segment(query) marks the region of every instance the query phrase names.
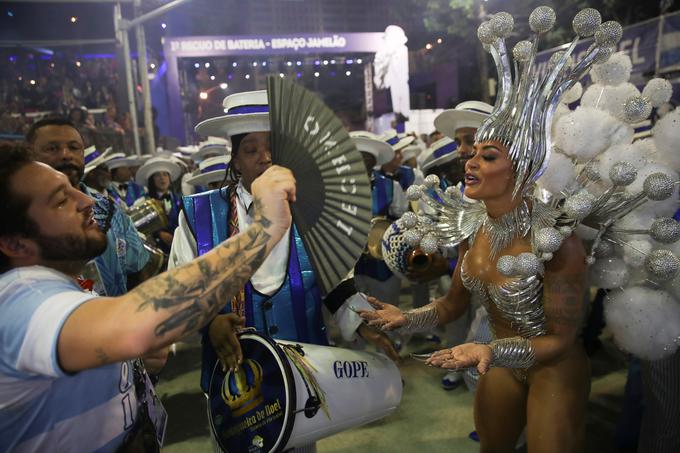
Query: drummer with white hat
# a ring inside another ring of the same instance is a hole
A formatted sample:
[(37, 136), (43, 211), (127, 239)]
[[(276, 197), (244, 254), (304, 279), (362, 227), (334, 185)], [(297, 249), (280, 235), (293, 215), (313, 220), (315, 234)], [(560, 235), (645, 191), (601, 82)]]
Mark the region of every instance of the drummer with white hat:
[[(204, 335), (201, 386), (206, 393), (209, 389), (212, 372), (219, 359), (225, 367), (234, 368), (240, 366), (235, 360), (240, 352), (235, 349), (234, 328), (225, 314), (231, 311), (244, 317), (246, 325), (277, 339), (324, 345), (328, 339), (321, 312), (322, 303), (331, 311), (344, 336), (350, 340), (356, 330), (366, 339), (386, 348), (391, 346), (385, 335), (367, 327), (350, 307), (370, 307), (363, 295), (357, 294), (353, 279), (346, 280), (323, 299), (317, 286), (315, 273), (297, 227), (293, 226), (267, 257), (239, 295), (210, 324)], [(226, 115), (206, 120), (195, 126), (199, 135), (228, 137), (232, 144), (232, 155), (228, 171), (230, 182), (223, 188), (185, 197), (183, 209), (170, 257), (170, 266), (179, 265), (207, 252), (220, 242), (245, 229), (252, 220), (252, 199), (250, 188), (253, 180), (272, 166), (268, 96), (266, 90), (232, 94), (223, 101)]]
[(149, 198), (157, 200), (161, 203), (168, 217), (168, 227), (154, 234), (154, 238), (159, 248), (167, 254), (170, 250), (173, 239), (174, 232), (178, 225), (178, 219), (182, 204), (181, 196), (172, 191), (172, 183), (178, 180), (182, 173), (182, 168), (173, 158), (163, 155), (159, 155), (149, 159), (141, 166), (136, 175), (136, 184), (146, 185)]
[(122, 153), (116, 153), (106, 164), (110, 172), (112, 181), (108, 188), (109, 195), (125, 210), (132, 206), (137, 200), (145, 198), (146, 192), (143, 185), (137, 184), (134, 180), (131, 168), (140, 164), (139, 157), (128, 156)]
[(112, 148), (108, 148), (102, 153), (96, 150), (95, 146), (90, 146), (84, 150), (84, 156), (85, 166), (82, 181), (87, 187), (102, 195), (107, 195), (107, 188), (111, 180), (110, 174), (105, 163), (115, 156), (112, 152)]
[(185, 182), (197, 187), (197, 192), (202, 192), (206, 190), (211, 190), (220, 189), (226, 181), (227, 173), (231, 157), (230, 155), (225, 155), (221, 156), (210, 157), (200, 161), (198, 168)]

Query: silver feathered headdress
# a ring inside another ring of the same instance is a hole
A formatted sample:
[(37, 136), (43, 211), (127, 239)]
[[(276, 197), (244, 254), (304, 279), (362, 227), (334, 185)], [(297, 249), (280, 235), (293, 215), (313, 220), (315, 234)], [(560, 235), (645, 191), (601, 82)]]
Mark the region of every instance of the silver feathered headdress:
[[(508, 12), (501, 12), (493, 15), (490, 20), (481, 24), (478, 29), (478, 38), (492, 55), (496, 65), (499, 81), (499, 90), (494, 110), (477, 131), (476, 142), (497, 140), (509, 148), (509, 156), (514, 165), (516, 181), (514, 196), (529, 182), (535, 181), (545, 171), (550, 155), (552, 118), (561, 96), (588, 72), (593, 63), (606, 61), (615, 50), (615, 46), (622, 36), (622, 27), (615, 21), (601, 22), (601, 13), (589, 7), (581, 11), (574, 17), (572, 25), (576, 35), (565, 51), (557, 52), (551, 57), (549, 67), (545, 74), (540, 73), (535, 62), (535, 58), (539, 42), (539, 37), (553, 27), (556, 17), (554, 10), (546, 6), (539, 6), (529, 15), (529, 25), (534, 34), (531, 39), (518, 42), (513, 49), (514, 65), (510, 61), (504, 39), (510, 35), (514, 26), (514, 19)], [(582, 60), (574, 65), (571, 55), (579, 39), (594, 36), (595, 41)]]

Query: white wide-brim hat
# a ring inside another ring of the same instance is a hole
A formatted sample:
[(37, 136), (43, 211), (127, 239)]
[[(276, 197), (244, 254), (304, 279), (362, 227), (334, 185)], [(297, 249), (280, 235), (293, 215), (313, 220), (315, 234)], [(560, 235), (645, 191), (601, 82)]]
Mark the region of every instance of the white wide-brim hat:
[(149, 159), (139, 168), (136, 174), (135, 181), (138, 184), (146, 187), (149, 177), (158, 172), (169, 172), (171, 181), (176, 181), (181, 176), (182, 172), (181, 166), (171, 157), (160, 155), (162, 156), (156, 156)]
[(137, 165), (141, 165), (142, 161), (138, 156), (129, 156), (123, 153), (114, 153), (106, 163), (107, 167), (111, 170), (117, 168), (124, 167), (128, 167)]
[(409, 145), (415, 140), (414, 136), (403, 133), (397, 133), (397, 130), (391, 129), (382, 134), (382, 140), (391, 145), (394, 150), (398, 151), (404, 148)]
[(195, 153), (192, 154), (191, 158), (193, 161), (198, 163), (203, 160), (209, 157), (213, 157), (228, 154), (231, 152), (231, 146), (228, 139), (221, 137), (209, 136), (207, 140), (200, 142)]
[(402, 153), (402, 160), (405, 161), (418, 156), (423, 150), (423, 149), (420, 145), (416, 143), (413, 143), (403, 148)]
[(462, 128), (479, 128), (483, 121), (489, 116), (494, 107), (481, 101), (466, 101), (459, 104), (453, 109), (446, 110), (441, 113), (435, 118), (434, 123), (436, 129), (445, 135), (451, 138), (455, 138), (455, 131)]
[(205, 186), (210, 183), (223, 181), (227, 172), (231, 157), (230, 155), (225, 155), (208, 158), (201, 162), (198, 169), (194, 173), (192, 176), (186, 179), (186, 183), (196, 186)]
[(446, 163), (454, 159), (458, 155), (457, 146), (454, 140), (449, 137), (445, 137), (433, 143), (425, 152), (426, 154), (423, 160), (422, 170), (425, 172), (432, 168)]
[(228, 96), (223, 100), (223, 105), (226, 115), (204, 120), (195, 127), (195, 132), (202, 136), (230, 137), (245, 133), (270, 131), (269, 108), (268, 99), (266, 90), (260, 90), (238, 93)]
[(395, 151), (389, 144), (384, 141), (377, 135), (367, 131), (352, 131), (349, 134), (359, 151), (371, 154), (376, 158), (376, 165), (381, 166), (390, 161), (394, 158)]
[(85, 165), (84, 170), (84, 174), (87, 174), (94, 169), (99, 166), (107, 162), (112, 154), (112, 148), (110, 147), (106, 149), (102, 154), (97, 150), (95, 146), (90, 146), (84, 150), (84, 161)]

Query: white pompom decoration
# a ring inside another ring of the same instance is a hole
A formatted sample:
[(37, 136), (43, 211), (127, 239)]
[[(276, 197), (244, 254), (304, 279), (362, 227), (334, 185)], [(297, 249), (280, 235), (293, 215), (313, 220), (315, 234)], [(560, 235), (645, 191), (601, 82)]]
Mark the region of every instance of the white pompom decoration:
[(652, 130), (653, 140), (657, 150), (656, 160), (661, 160), (669, 165), (676, 170), (680, 170), (680, 109), (676, 109), (666, 115), (658, 121)]
[(595, 107), (608, 112), (614, 117), (619, 118), (623, 118), (623, 107), (626, 100), (632, 97), (640, 94), (639, 90), (631, 83), (623, 83), (615, 86), (610, 86), (599, 84), (594, 84), (587, 88), (581, 99), (581, 105), (589, 107)]
[(554, 143), (564, 154), (575, 158), (580, 162), (587, 162), (610, 146), (614, 138), (619, 142), (622, 134), (619, 130), (621, 123), (604, 111), (588, 107), (581, 106), (574, 111), (558, 119), (554, 129)]
[(672, 85), (669, 81), (662, 78), (655, 78), (650, 80), (644, 88), (642, 94), (645, 97), (650, 101), (653, 107), (657, 108), (671, 99), (673, 89)]
[(551, 156), (548, 166), (543, 174), (538, 181), (539, 186), (554, 195), (559, 196), (561, 192), (574, 183), (576, 176), (575, 166), (570, 158), (560, 153), (555, 152)]
[(578, 101), (581, 97), (583, 93), (583, 88), (581, 82), (576, 82), (576, 84), (565, 93), (564, 93), (560, 99), (560, 102), (564, 104), (569, 104)]
[(589, 267), (590, 281), (591, 286), (606, 289), (619, 288), (624, 286), (628, 279), (629, 273), (626, 264), (623, 259), (616, 257), (598, 259), (593, 265)]
[(623, 161), (630, 163), (636, 170), (643, 168), (647, 163), (646, 159), (640, 155), (639, 150), (632, 144), (618, 144), (610, 147), (598, 157), (597, 169), (602, 179), (608, 183), (611, 183), (609, 176), (609, 172), (616, 163)]
[(650, 241), (642, 239), (635, 239), (633, 240), (627, 241), (623, 248), (623, 258), (626, 264), (631, 267), (634, 268), (642, 267), (647, 256), (653, 250), (653, 245)]
[(629, 81), (632, 68), (632, 63), (629, 56), (622, 52), (617, 52), (610, 57), (605, 63), (593, 65), (590, 74), (593, 82), (606, 85), (616, 85)]
[(615, 341), (622, 349), (640, 358), (647, 360), (657, 360), (671, 355), (678, 349), (680, 333), (680, 305), (668, 292), (637, 286), (609, 294), (605, 300), (604, 307), (607, 326), (612, 333)]

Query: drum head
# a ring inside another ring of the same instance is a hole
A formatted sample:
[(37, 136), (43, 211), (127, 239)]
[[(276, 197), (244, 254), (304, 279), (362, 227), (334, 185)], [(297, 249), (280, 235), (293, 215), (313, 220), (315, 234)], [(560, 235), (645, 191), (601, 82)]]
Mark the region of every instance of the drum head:
[(243, 363), (236, 372), (223, 373), (219, 361), (213, 370), (208, 397), (210, 424), (214, 437), (223, 451), (231, 453), (252, 452), (268, 452), (281, 451), (288, 441), (293, 425), (296, 398), (294, 382), (287, 359), (282, 351), (273, 340), (251, 333), (240, 335), (240, 340), (243, 353)]

